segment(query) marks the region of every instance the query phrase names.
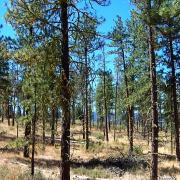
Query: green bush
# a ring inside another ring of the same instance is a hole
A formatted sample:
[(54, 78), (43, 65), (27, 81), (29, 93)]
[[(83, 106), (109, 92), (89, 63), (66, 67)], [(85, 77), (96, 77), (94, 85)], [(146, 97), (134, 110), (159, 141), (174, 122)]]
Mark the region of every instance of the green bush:
[[(32, 180), (32, 178), (29, 170), (28, 170), (24, 172), (23, 172), (18, 176), (18, 180)], [(36, 171), (38, 172), (35, 172), (34, 176), (34, 180), (45, 180), (45, 179), (40, 171)]]
[(104, 150), (104, 144), (99, 141), (100, 142), (90, 142), (89, 145), (89, 151), (97, 153), (95, 152), (98, 152), (102, 151), (103, 148)]
[(9, 141), (8, 147), (11, 148), (19, 148), (24, 147), (24, 146), (26, 142), (24, 139), (25, 138), (19, 138), (15, 140), (14, 140), (10, 142)]
[(3, 130), (0, 132), (0, 136), (6, 135), (7, 133), (8, 132)]
[(143, 150), (141, 146), (134, 146), (133, 149), (135, 154), (140, 155), (144, 154), (143, 153)]
[(104, 136), (103, 133), (99, 132), (98, 132), (94, 134), (96, 138), (96, 139), (100, 140), (104, 140)]

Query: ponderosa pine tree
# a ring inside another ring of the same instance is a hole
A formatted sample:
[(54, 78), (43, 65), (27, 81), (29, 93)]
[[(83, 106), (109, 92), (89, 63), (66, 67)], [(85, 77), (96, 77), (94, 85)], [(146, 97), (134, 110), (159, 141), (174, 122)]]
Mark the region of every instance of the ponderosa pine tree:
[[(107, 119), (110, 114), (112, 109), (113, 109), (114, 96), (113, 79), (112, 74), (111, 72), (106, 70), (104, 73), (104, 68), (101, 71), (101, 68), (99, 71), (99, 78), (96, 89), (96, 97), (95, 95), (96, 107), (97, 115), (100, 122), (100, 128), (102, 128), (105, 121), (101, 121), (104, 120), (105, 120), (105, 113), (104, 115), (105, 109), (105, 104), (104, 106), (105, 101), (103, 100), (106, 100), (107, 112)], [(106, 99), (104, 99), (104, 91), (105, 91), (106, 97)], [(108, 127), (108, 121), (107, 123), (107, 129)], [(105, 79), (105, 84), (104, 81), (104, 77)], [(103, 64), (103, 68), (104, 66)], [(105, 87), (105, 90), (104, 89)], [(110, 122), (110, 119), (109, 120)]]
[(131, 153), (133, 150), (133, 113), (131, 105), (128, 101), (128, 99), (130, 95), (129, 83), (128, 72), (128, 64), (126, 58), (126, 52), (127, 40), (127, 36), (126, 31), (124, 27), (120, 16), (118, 16), (116, 22), (114, 29), (109, 33), (109, 37), (110, 37), (112, 41), (111, 46), (112, 47), (116, 48), (116, 50), (112, 50), (111, 54), (112, 53), (115, 52), (118, 56), (119, 61), (121, 58), (122, 60), (122, 64), (124, 76), (125, 92), (126, 96), (127, 110), (128, 121), (127, 122), (127, 132), (129, 140), (129, 152)]
[[(152, 115), (152, 148), (151, 171), (151, 179), (153, 180), (157, 180), (158, 178), (158, 120), (157, 101), (157, 90), (156, 71), (156, 64), (155, 49), (154, 30), (152, 24), (148, 24), (149, 32), (149, 52), (150, 70), (151, 88), (151, 97)], [(152, 7), (152, 2), (148, 0), (147, 3), (147, 10), (149, 18), (151, 18), (150, 12)]]
[(148, 53), (148, 49), (147, 28), (144, 23), (139, 17), (134, 10), (131, 13), (131, 18), (126, 22), (127, 30), (127, 42), (128, 56), (127, 58), (129, 63), (128, 70), (128, 76), (130, 80), (129, 82), (130, 90), (129, 102), (132, 106), (134, 108), (134, 112), (137, 112), (134, 116), (134, 124), (136, 121), (136, 127), (139, 132), (140, 123), (142, 124), (141, 129), (142, 127), (142, 134), (145, 139), (145, 137), (147, 133), (150, 138), (149, 133), (150, 129), (149, 127), (150, 123), (149, 118), (150, 120), (150, 113), (148, 113), (150, 108), (150, 83), (149, 72)]
[(155, 43), (154, 26), (153, 17), (151, 12), (156, 5), (156, 1), (147, 0), (142, 2), (140, 1), (134, 1), (137, 7), (140, 11), (141, 18), (144, 20), (147, 25), (148, 29), (148, 33), (149, 53), (150, 70), (151, 90), (151, 99), (152, 119), (152, 145), (151, 154), (152, 152), (151, 163), (151, 179), (153, 180), (157, 180), (158, 178), (158, 120), (157, 101), (157, 89), (156, 70), (156, 64), (155, 47)]
[(104, 46), (102, 50), (103, 56), (102, 55), (103, 67), (103, 72), (102, 70), (103, 76), (103, 99), (104, 103), (103, 101), (104, 107), (103, 105), (104, 117), (105, 127), (104, 131), (105, 135), (105, 138), (107, 142), (109, 141), (108, 124), (108, 118), (107, 103), (107, 98), (106, 85), (107, 87), (106, 80), (106, 61), (104, 48)]
[(70, 152), (70, 100), (69, 81), (69, 62), (70, 64), (69, 57), (69, 51), (68, 22), (68, 2), (66, 1), (62, 1), (61, 4), (61, 11), (60, 15), (61, 23), (62, 43), (61, 48), (62, 55), (61, 56), (61, 69), (62, 67), (61, 74), (61, 85), (62, 89), (61, 90), (61, 94), (63, 98), (62, 101), (62, 127), (61, 129), (62, 133), (61, 138), (61, 155), (60, 174), (60, 179), (63, 180), (70, 180), (70, 156), (69, 158)]
[[(94, 60), (90, 58), (92, 57), (91, 56), (99, 47), (99, 39), (96, 32), (97, 27), (100, 22), (96, 17), (91, 16), (87, 14), (82, 14), (81, 17), (77, 23), (78, 23), (78, 31), (74, 32), (75, 39), (77, 44), (73, 50), (77, 57), (76, 66), (79, 66), (80, 70), (80, 77), (82, 78), (76, 78), (76, 79), (81, 82), (79, 83), (76, 82), (74, 88), (77, 89), (77, 86), (81, 86), (80, 91), (84, 91), (81, 93), (85, 95), (83, 97), (82, 95), (82, 100), (84, 107), (84, 116), (82, 124), (83, 128), (83, 139), (86, 139), (86, 149), (88, 149), (89, 145), (89, 129), (91, 116), (90, 111), (90, 100), (89, 102), (90, 96), (90, 82), (91, 84), (90, 74), (95, 73), (92, 71), (94, 71), (91, 66), (92, 65)], [(84, 83), (82, 85), (82, 79)], [(81, 33), (78, 32), (80, 31)]]
[[(0, 98), (1, 102), (0, 103), (1, 107), (1, 111), (2, 121), (3, 122), (5, 117), (7, 117), (7, 112), (9, 108), (8, 100), (10, 84), (9, 77), (9, 66), (8, 61), (6, 39), (2, 36), (0, 34), (0, 93)], [(0, 30), (2, 28), (1, 24), (0, 26)]]
[(163, 0), (160, 5), (158, 9), (159, 21), (160, 22), (156, 24), (157, 31), (161, 33), (162, 37), (162, 41), (161, 45), (165, 47), (166, 51), (165, 53), (169, 59), (169, 63), (168, 61), (169, 67), (171, 70), (171, 83), (170, 81), (172, 92), (172, 106), (173, 110), (172, 115), (173, 113), (173, 119), (175, 127), (175, 133), (176, 153), (176, 158), (179, 162), (180, 160), (180, 155), (179, 136), (179, 129), (178, 110), (177, 95), (176, 88), (177, 90), (176, 83), (176, 62), (177, 56), (174, 49), (175, 49), (175, 44), (177, 44), (179, 26), (178, 21), (179, 23), (178, 3), (179, 4), (176, 0), (171, 1)]

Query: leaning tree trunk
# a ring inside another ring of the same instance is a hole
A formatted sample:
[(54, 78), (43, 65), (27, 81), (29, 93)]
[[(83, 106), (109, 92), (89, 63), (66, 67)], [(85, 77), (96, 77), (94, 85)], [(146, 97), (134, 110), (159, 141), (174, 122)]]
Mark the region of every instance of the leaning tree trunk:
[(176, 157), (177, 161), (180, 161), (180, 155), (179, 138), (179, 125), (178, 114), (177, 101), (176, 86), (176, 82), (175, 65), (174, 60), (173, 49), (172, 38), (170, 34), (169, 39), (170, 56), (171, 73), (171, 83), (172, 95), (173, 111), (173, 117), (175, 128), (175, 136), (176, 152)]
[(61, 13), (60, 11), (61, 27), (62, 36), (61, 53), (62, 53), (61, 58), (61, 66), (62, 70), (61, 75), (61, 94), (63, 99), (62, 102), (62, 125), (61, 129), (62, 133), (61, 138), (61, 154), (60, 173), (60, 179), (63, 180), (70, 180), (70, 159), (69, 161), (70, 155), (70, 101), (69, 82), (69, 56), (68, 37), (68, 7), (67, 0), (63, 0), (65, 1), (61, 1)]
[[(149, 53), (150, 67), (150, 71), (151, 89), (151, 98), (152, 116), (152, 145), (151, 143), (152, 148), (151, 153), (152, 153), (151, 162), (151, 179), (153, 180), (157, 180), (158, 178), (158, 121), (157, 102), (157, 91), (156, 72), (156, 65), (155, 58), (154, 45), (153, 30), (151, 25), (149, 25)], [(150, 2), (149, 4), (149, 10), (151, 7)]]

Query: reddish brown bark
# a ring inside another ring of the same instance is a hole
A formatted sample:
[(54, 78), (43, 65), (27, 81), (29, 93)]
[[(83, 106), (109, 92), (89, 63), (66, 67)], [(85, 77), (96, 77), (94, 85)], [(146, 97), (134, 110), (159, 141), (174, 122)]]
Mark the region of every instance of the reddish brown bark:
[(61, 86), (62, 90), (61, 91), (61, 95), (63, 99), (62, 104), (62, 126), (61, 131), (62, 129), (61, 142), (61, 154), (60, 173), (60, 179), (63, 180), (70, 180), (70, 159), (69, 161), (70, 155), (70, 103), (69, 84), (69, 56), (68, 37), (68, 7), (67, 0), (63, 0), (65, 1), (61, 1), (61, 17), (60, 15), (61, 21), (62, 43), (61, 48), (62, 46), (61, 53), (62, 53), (61, 60), (61, 65), (62, 69), (61, 76)]

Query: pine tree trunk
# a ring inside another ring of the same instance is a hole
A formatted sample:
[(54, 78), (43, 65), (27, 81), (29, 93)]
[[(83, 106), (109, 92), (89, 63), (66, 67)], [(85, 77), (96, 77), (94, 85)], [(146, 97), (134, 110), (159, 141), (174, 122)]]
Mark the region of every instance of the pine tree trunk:
[(136, 121), (137, 132), (139, 133), (139, 117)]
[(173, 154), (173, 123), (171, 118), (171, 133), (170, 131), (171, 135), (170, 139), (171, 145), (171, 154)]
[(162, 114), (162, 102), (160, 97), (159, 102), (159, 112), (160, 126), (160, 131), (163, 131), (163, 127)]
[(87, 48), (85, 44), (85, 53), (84, 51), (85, 55), (84, 53), (85, 57), (85, 116), (86, 122), (85, 120), (86, 124), (86, 151), (89, 147), (89, 120), (88, 107), (89, 109), (88, 104), (88, 65), (87, 52)]
[(10, 126), (10, 109), (9, 100), (7, 100), (7, 116), (6, 116), (8, 120), (8, 126)]
[[(127, 110), (128, 121), (127, 124), (128, 133), (129, 145), (129, 153), (131, 154), (133, 151), (133, 122), (132, 109), (130, 105), (128, 105)], [(126, 66), (125, 57), (124, 51), (122, 48), (123, 59), (124, 75), (125, 85), (126, 95), (126, 99), (130, 98), (129, 97), (129, 93), (128, 82), (127, 74), (126, 76), (127, 70)]]
[(144, 137), (142, 138), (146, 138), (144, 136), (144, 130), (145, 128), (144, 123), (145, 125), (144, 120), (144, 115), (141, 120), (141, 135)]
[(1, 120), (3, 124), (4, 121), (4, 109), (3, 102), (1, 106), (2, 112), (1, 113), (2, 117)]
[(128, 106), (128, 112), (129, 126), (129, 153), (131, 154), (133, 151), (133, 116), (132, 107), (130, 106)]
[(148, 127), (148, 137), (147, 138), (148, 142), (148, 146), (149, 146), (150, 138), (150, 129)]
[[(24, 157), (28, 158), (29, 156), (29, 148), (30, 144), (29, 140), (30, 142), (31, 130), (31, 121), (27, 121), (29, 122), (26, 122), (25, 127), (25, 136), (24, 137), (26, 141), (26, 143), (24, 147)], [(26, 114), (28, 115), (28, 111)]]
[(75, 117), (76, 119), (75, 114), (75, 99), (73, 97), (72, 104), (72, 124), (75, 124)]
[(25, 107), (23, 107), (23, 116), (27, 115), (26, 114)]
[(68, 37), (68, 7), (67, 0), (63, 0), (65, 1), (61, 1), (61, 13), (60, 11), (61, 17), (60, 16), (61, 22), (62, 41), (63, 42), (61, 45), (62, 49), (61, 50), (62, 54), (61, 59), (61, 65), (62, 69), (61, 76), (61, 85), (62, 91), (61, 91), (63, 99), (62, 108), (62, 124), (61, 131), (62, 129), (61, 142), (61, 154), (60, 173), (60, 179), (63, 180), (70, 180), (70, 159), (69, 161), (70, 155), (70, 103), (69, 84), (69, 56)]
[(97, 121), (96, 129), (98, 129), (96, 130), (100, 129), (100, 118), (98, 116)]
[(105, 75), (106, 71), (106, 67), (105, 56), (104, 47), (103, 49), (103, 69), (104, 67), (103, 74), (103, 89), (104, 103), (104, 116), (105, 126), (104, 133), (106, 141), (109, 141), (108, 128), (108, 124), (107, 109), (107, 105), (106, 90), (106, 73)]
[[(151, 88), (151, 98), (152, 116), (152, 145), (151, 143), (152, 148), (151, 169), (151, 179), (153, 180), (157, 180), (158, 178), (158, 120), (157, 103), (157, 90), (156, 73), (156, 67), (155, 56), (154, 47), (153, 30), (152, 28), (149, 24), (149, 50), (150, 66), (150, 70)], [(149, 10), (151, 9), (151, 5), (149, 3)]]
[[(15, 105), (12, 105), (12, 126), (14, 126), (15, 122)], [(13, 96), (14, 104), (15, 102), (15, 92)], [(13, 104), (13, 103), (12, 102), (12, 104)]]
[(35, 87), (35, 98), (34, 111), (34, 115), (32, 119), (32, 149), (31, 164), (31, 175), (34, 176), (34, 162), (35, 148), (35, 138), (36, 132), (35, 134), (36, 130), (36, 127), (37, 113), (36, 98), (36, 84)]
[(85, 107), (83, 105), (82, 109), (83, 109), (82, 122), (83, 134), (83, 138), (85, 141)]
[(173, 117), (175, 128), (175, 136), (176, 152), (176, 160), (179, 161), (180, 161), (180, 154), (179, 133), (179, 125), (178, 114), (177, 101), (176, 86), (176, 82), (175, 65), (174, 60), (173, 49), (172, 38), (170, 34), (169, 39), (170, 56), (171, 74), (171, 83), (172, 95), (173, 111)]
[(51, 115), (52, 119), (51, 124), (51, 145), (54, 145), (55, 141), (55, 108), (56, 107), (52, 106), (51, 111)]
[(89, 132), (90, 134), (92, 127), (92, 110), (91, 103), (90, 101), (89, 112), (89, 127), (90, 131)]
[[(16, 136), (18, 139), (19, 135), (19, 122), (17, 120), (16, 127)], [(19, 101), (17, 107), (18, 107), (17, 114), (18, 117), (21, 117), (19, 105)]]
[(58, 107), (56, 109), (56, 119), (55, 117), (56, 123), (56, 131), (57, 133), (58, 124), (58, 120), (59, 116)]
[(45, 128), (46, 130), (45, 125), (45, 109), (43, 104), (42, 111), (42, 115), (43, 129), (42, 135), (43, 143), (43, 149), (45, 149)]
[(91, 91), (90, 91), (89, 104), (90, 104), (89, 107), (89, 127), (90, 131), (89, 134), (91, 132), (92, 124), (92, 102)]
[(109, 116), (110, 112), (107, 113), (108, 120), (108, 124), (109, 132), (111, 131), (111, 120)]
[(103, 87), (104, 101), (104, 112), (105, 126), (105, 132), (104, 130), (106, 141), (109, 141), (108, 130), (108, 125), (107, 110), (107, 105), (106, 96), (106, 92), (105, 87), (106, 89), (105, 85), (106, 87), (105, 75), (105, 71), (104, 74), (104, 83)]
[(116, 133), (117, 119), (117, 105), (118, 91), (118, 73), (117, 71), (116, 81), (115, 94), (115, 108), (114, 121), (114, 142), (116, 139)]
[(146, 139), (146, 123), (144, 121), (143, 132), (143, 138)]
[(128, 109), (127, 107), (126, 118), (126, 125), (127, 133), (128, 141), (130, 136), (129, 129), (129, 120)]

